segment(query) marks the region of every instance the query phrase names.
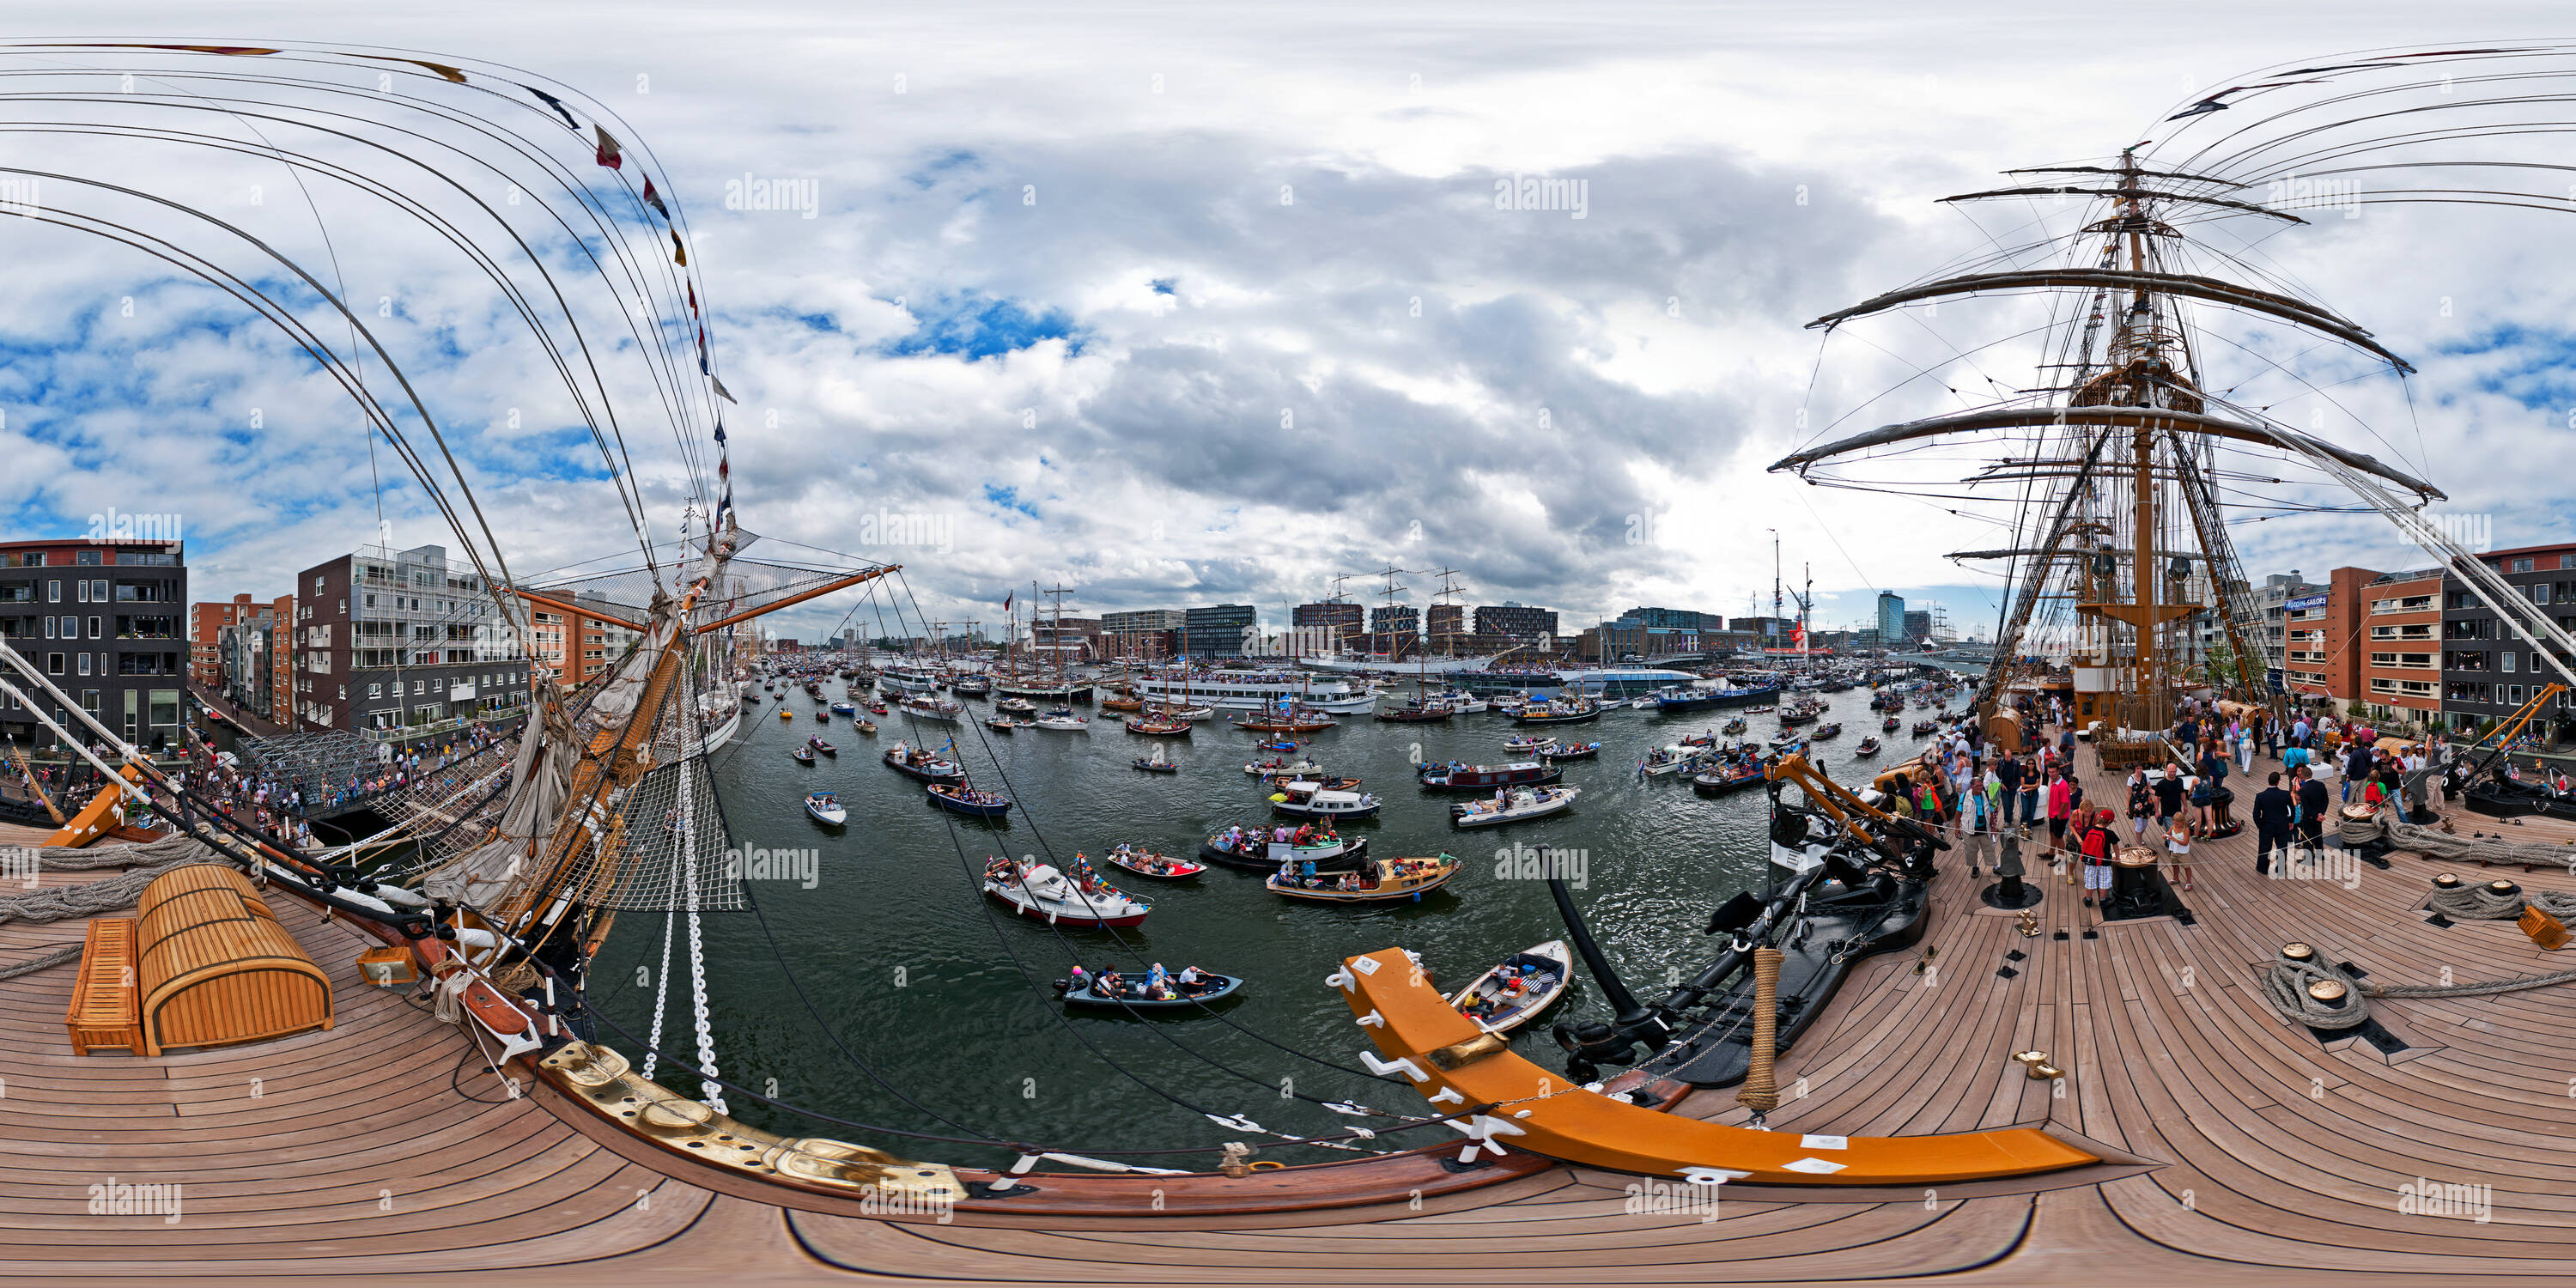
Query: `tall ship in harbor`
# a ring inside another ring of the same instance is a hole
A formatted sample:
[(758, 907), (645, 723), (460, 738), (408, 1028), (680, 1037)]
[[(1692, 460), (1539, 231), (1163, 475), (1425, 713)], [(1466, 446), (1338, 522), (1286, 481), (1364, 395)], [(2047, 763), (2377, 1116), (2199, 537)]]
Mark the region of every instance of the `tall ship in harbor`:
[[(2296, 712), (2272, 684), (2231, 523), (2245, 513), (2376, 515), (2496, 613), (2557, 698), (2576, 639), (2425, 516), (2443, 480), (2294, 417), (2301, 387), (2395, 391), (2414, 368), (2359, 318), (2241, 266), (2259, 240), (2310, 232), (2266, 186), (2323, 156), (2467, 238), (2469, 194), (2514, 190), (2539, 218), (2576, 155), (2554, 113), (2576, 77), (2576, 45), (2461, 46), (2300, 59), (2152, 115), (2154, 140), (2013, 177), (1974, 201), (2041, 199), (2036, 237), (1816, 319), (1834, 331), (1934, 300), (2015, 393), (1969, 406), (1937, 368), (1908, 372), (1876, 429), (1821, 416), (1766, 481), (1930, 495), (1996, 520), (2002, 630), (1964, 714), (1924, 712), (1916, 750), (1832, 763), (1790, 733), (1691, 780), (1612, 763), (1609, 701), (1766, 692), (1673, 667), (1516, 667), (1165, 671), (1133, 682), (1150, 704), (1366, 711), (1373, 679), (1548, 694), (1579, 727), (1527, 736), (1482, 711), (1421, 728), (1350, 720), (1245, 766), (1122, 737), (992, 737), (974, 720), (865, 755), (784, 757), (815, 694), (756, 692), (747, 637), (775, 613), (883, 607), (888, 638), (930, 637), (905, 566), (763, 535), (739, 470), (707, 280), (663, 162), (608, 102), (523, 68), (381, 45), (16, 42), (0, 51), (19, 88), (0, 108), (65, 198), (22, 213), (120, 240), (140, 215), (329, 376), (486, 585), (619, 605), (639, 640), (589, 680), (537, 673), (527, 720), (371, 791), (380, 830), (311, 844), (225, 798), (232, 772), (209, 746), (156, 759), (54, 667), (0, 599), (0, 694), (96, 776), (8, 847), (0, 892), (0, 1182), (10, 1269), (32, 1280), (608, 1279), (645, 1282), (1453, 1282), (2523, 1283), (2576, 1277), (2564, 1033), (2576, 1025), (2576, 970), (2565, 969), (2576, 822), (2538, 809), (2503, 823), (2444, 798), (2341, 801), (2271, 870), (2220, 802), (2157, 849), (2122, 817), (2055, 850), (2046, 829), (1979, 834), (1937, 821), (1951, 733), (1995, 756), (2069, 744), (2087, 804), (2129, 805), (2128, 774), (2202, 769), (2189, 732)], [(482, 497), (527, 475), (448, 448), (442, 421), (323, 260), (185, 207), (202, 176), (163, 149), (242, 150), (197, 120), (209, 101), (264, 125), (260, 162), (355, 185), (374, 217), (333, 228), (343, 249), (419, 219), (451, 234), (583, 428), (543, 449), (606, 515), (586, 574), (522, 578), (539, 537), (487, 527)], [(1054, 638), (1009, 649), (996, 693), (1075, 697), (1059, 603)], [(430, 130), (525, 203), (457, 199), (410, 159)], [(2510, 730), (2455, 745), (2463, 774), (2494, 776)], [(1997, 295), (2048, 301), (2024, 347), (1982, 350), (2020, 332)], [(534, 656), (531, 601), (497, 596), (499, 627)], [(1462, 859), (1442, 838), (1487, 825), (1521, 830)], [(648, 426), (678, 446), (640, 466), (622, 446)]]

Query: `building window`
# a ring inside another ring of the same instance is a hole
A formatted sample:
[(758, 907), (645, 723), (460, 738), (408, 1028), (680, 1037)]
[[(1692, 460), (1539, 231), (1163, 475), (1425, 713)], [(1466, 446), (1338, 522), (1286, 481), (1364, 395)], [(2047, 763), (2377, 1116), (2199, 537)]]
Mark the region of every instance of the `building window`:
[(2518, 707), (2523, 701), (2523, 688), (2519, 685), (2507, 686), (2507, 702)]
[(48, 653), (48, 671), (50, 675), (61, 676), (65, 674), (65, 654), (58, 652)]
[(2510, 572), (2517, 573), (2527, 573), (2533, 571), (2533, 559), (2528, 557), (2521, 557), (2511, 560)]
[(61, 602), (61, 582), (57, 580), (49, 580), (47, 584), (48, 590), (48, 602)]
[(82, 676), (87, 676), (93, 674), (93, 655), (85, 652), (77, 654), (77, 673)]
[(2534, 583), (2527, 588), (2530, 600), (2533, 604), (2545, 605), (2551, 603), (2551, 586), (2547, 583)]
[(98, 616), (92, 616), (88, 619), (89, 625), (89, 638), (96, 639), (103, 638), (102, 625), (102, 618)]
[(371, 683), (368, 687), (367, 697), (371, 699), (376, 699), (381, 697), (382, 683)]
[(2500, 656), (2500, 670), (2505, 673), (2514, 673), (2517, 669), (2518, 652), (2513, 651), (2503, 651)]
[(101, 551), (94, 549), (84, 549), (76, 552), (75, 565), (88, 566), (95, 566), (102, 564)]

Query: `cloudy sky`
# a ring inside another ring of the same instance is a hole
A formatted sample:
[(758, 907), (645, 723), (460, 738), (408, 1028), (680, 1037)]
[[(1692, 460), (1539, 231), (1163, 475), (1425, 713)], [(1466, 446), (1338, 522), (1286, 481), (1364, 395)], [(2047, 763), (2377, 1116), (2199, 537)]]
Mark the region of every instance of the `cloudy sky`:
[[(1998, 542), (1991, 523), (1917, 500), (1808, 487), (1762, 468), (1840, 416), (1850, 430), (1945, 411), (2000, 384), (2031, 384), (2035, 349), (1956, 355), (2028, 323), (2010, 301), (1852, 327), (1827, 346), (1805, 321), (2017, 236), (2023, 214), (1935, 205), (2010, 166), (2100, 161), (2246, 70), (2371, 46), (2495, 41), (2547, 31), (2554, 8), (2349, 5), (2298, 14), (2175, 4), (2118, 36), (2057, 6), (874, 6), (441, 6), (432, 21), (322, 5), (235, 4), (212, 30), (202, 10), (113, 7), (17, 14), (17, 36), (367, 44), (514, 66), (585, 91), (640, 131), (657, 184), (685, 206), (720, 373), (742, 404), (726, 416), (742, 524), (774, 537), (901, 564), (927, 615), (994, 622), (1005, 593), (1062, 582), (1085, 611), (1251, 601), (1273, 622), (1345, 573), (1455, 568), (1470, 600), (1557, 607), (1570, 630), (1635, 603), (1768, 612), (1774, 529), (1794, 579), (1810, 564), (1827, 624), (1863, 621), (1878, 587), (1944, 602), (1957, 626), (1992, 624), (1998, 584), (1941, 556)], [(376, 538), (454, 544), (339, 387), (238, 302), (95, 236), (7, 220), (18, 287), (0, 307), (0, 509), (12, 537), (82, 531), (106, 508), (184, 516), (197, 598), (283, 594), (295, 569)], [(2506, 546), (2568, 537), (2564, 453), (2576, 388), (2563, 372), (2570, 288), (2546, 267), (2567, 217), (2434, 206), (2317, 223), (2262, 242), (2266, 262), (2421, 366), (2411, 385), (2366, 372), (2309, 403), (2263, 387), (2265, 365), (2307, 350), (2257, 333), (2204, 355), (2213, 377), (2340, 441), (2428, 473)], [(5, 136), (5, 164), (51, 174), (148, 173), (310, 264), (327, 264), (450, 433), (513, 568), (549, 569), (634, 548), (585, 430), (505, 300), (461, 256), (369, 197), (255, 157), (46, 131)], [(2422, 562), (2361, 516), (2302, 516), (2238, 527), (2249, 572)], [(655, 532), (675, 527), (699, 421), (676, 433), (640, 365), (607, 378)], [(1497, 209), (1497, 180), (1575, 180), (1578, 209)], [(304, 129), (237, 113), (211, 134), (281, 143)], [(789, 633), (835, 625), (848, 597), (788, 618)], [(80, 85), (80, 58), (51, 55), (54, 89)], [(728, 209), (746, 182), (786, 208)], [(60, 105), (18, 105), (12, 120), (64, 120)]]

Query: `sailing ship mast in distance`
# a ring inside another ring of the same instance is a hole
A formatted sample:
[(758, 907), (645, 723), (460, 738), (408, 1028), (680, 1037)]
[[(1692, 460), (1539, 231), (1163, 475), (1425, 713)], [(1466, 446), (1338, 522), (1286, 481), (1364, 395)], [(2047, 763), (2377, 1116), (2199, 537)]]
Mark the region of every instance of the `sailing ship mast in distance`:
[[(2010, 549), (1979, 553), (2007, 559), (2013, 594), (1975, 710), (1990, 717), (2005, 686), (2023, 679), (2067, 691), (2077, 720), (2150, 731), (2169, 725), (2181, 694), (2204, 687), (2254, 702), (2275, 700), (2265, 673), (2270, 661), (2219, 501), (2222, 455), (2255, 447), (2328, 460), (2432, 500), (2440, 490), (2370, 458), (2305, 435), (2204, 390), (2192, 307), (2212, 305), (2265, 316), (2346, 343), (2406, 373), (2412, 369), (2356, 324), (2306, 299), (2198, 273), (2204, 250), (2182, 230), (2217, 216), (2305, 222), (2224, 193), (2242, 186), (2222, 178), (2147, 169), (2131, 147), (2111, 167), (2056, 167), (2018, 173), (2084, 174), (2082, 185), (2012, 187), (1945, 199), (1963, 201), (2044, 193), (2088, 196), (2087, 220), (2072, 234), (2039, 244), (2066, 248), (2057, 264), (1991, 263), (1985, 270), (1924, 281), (1823, 316), (1808, 325), (1828, 328), (1911, 303), (1961, 295), (2034, 289), (2076, 293), (2078, 307), (2057, 310), (2036, 386), (1994, 404), (1879, 428), (1801, 449), (1771, 466), (1818, 484), (1955, 496), (1994, 484), (2029, 488), (2046, 503), (2015, 506), (2018, 539)], [(1967, 441), (2001, 454), (1960, 483), (1860, 475), (1855, 467)], [(2225, 637), (2233, 666), (2192, 672), (2194, 622), (2208, 613)], [(2020, 662), (2028, 640), (2056, 656), (2034, 665)]]

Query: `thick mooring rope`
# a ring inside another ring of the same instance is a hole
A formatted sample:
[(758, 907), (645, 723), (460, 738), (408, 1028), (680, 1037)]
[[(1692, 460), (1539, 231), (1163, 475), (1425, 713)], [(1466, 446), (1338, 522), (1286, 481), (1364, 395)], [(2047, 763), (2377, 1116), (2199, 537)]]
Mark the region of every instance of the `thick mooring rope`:
[[(2283, 1018), (2318, 1029), (2337, 1030), (2358, 1026), (2368, 1020), (2368, 1007), (2356, 982), (2337, 967), (2317, 961), (2293, 961), (2284, 959), (2273, 962), (2261, 981), (2263, 995)], [(2308, 985), (2320, 981), (2334, 981), (2346, 987), (2342, 1005), (2330, 1006), (2308, 995)]]
[(2435, 888), (2428, 904), (2433, 910), (2452, 920), (2512, 920), (2520, 917), (2527, 902), (2518, 888), (2509, 893), (2498, 893), (2483, 883), (2447, 889)]
[(37, 957), (5, 967), (0, 967), (0, 980), (6, 980), (52, 967), (77, 961), (83, 954), (83, 945), (71, 945)]
[(108, 847), (94, 851), (44, 846), (40, 851), (40, 867), (46, 870), (79, 871), (140, 864), (123, 874), (83, 884), (41, 888), (22, 894), (0, 897), (0, 925), (12, 922), (42, 923), (94, 917), (132, 906), (155, 878), (180, 867), (218, 861), (211, 848), (190, 838), (176, 836), (149, 843)]
[(1753, 1011), (1754, 1021), (1748, 1071), (1735, 1100), (1760, 1116), (1776, 1108), (1780, 1100), (1775, 1074), (1777, 1012), (1776, 989), (1784, 953), (1768, 946), (1754, 949), (1752, 962), (1755, 983)]
[[(2392, 848), (2417, 853), (2429, 859), (2456, 862), (2512, 863), (2563, 868), (2576, 860), (2576, 847), (2508, 841), (2498, 837), (2479, 838), (2397, 821), (2392, 810), (2383, 809), (2369, 821), (2374, 832), (2361, 843), (2381, 842)], [(2343, 833), (2347, 844), (2354, 843), (2351, 834)]]

